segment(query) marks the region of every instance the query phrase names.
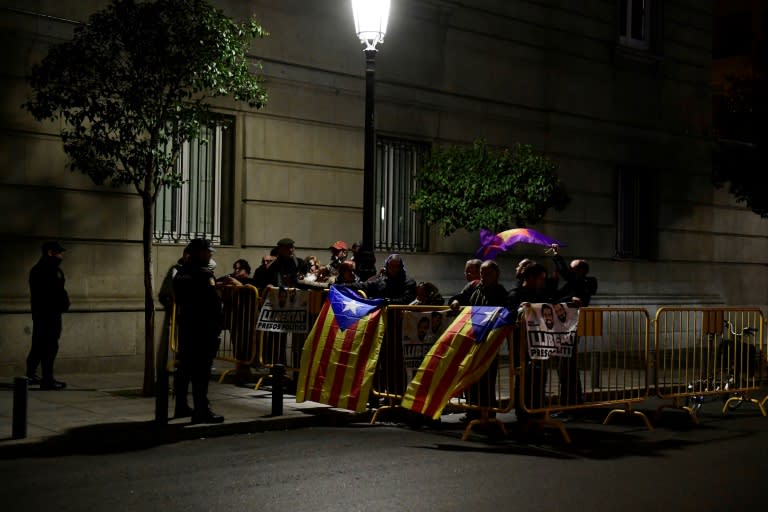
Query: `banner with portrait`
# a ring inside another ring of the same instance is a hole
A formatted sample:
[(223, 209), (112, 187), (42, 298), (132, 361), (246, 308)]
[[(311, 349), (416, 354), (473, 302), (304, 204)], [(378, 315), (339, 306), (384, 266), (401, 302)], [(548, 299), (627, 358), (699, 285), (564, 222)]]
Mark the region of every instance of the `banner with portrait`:
[(544, 360), (554, 357), (568, 358), (572, 356), (577, 331), (579, 311), (577, 307), (570, 307), (565, 303), (534, 303), (524, 308), (524, 312), (527, 332), (527, 342), (528, 354), (531, 359)]
[(449, 310), (441, 310), (439, 311), (404, 311), (402, 317), (402, 343), (404, 360), (407, 377), (410, 382), (430, 349), (451, 322), (447, 317)]
[(265, 299), (259, 314), (256, 329), (271, 332), (294, 332), (305, 333), (309, 331), (308, 318), (309, 291), (292, 288), (279, 288), (271, 287), (264, 291)]

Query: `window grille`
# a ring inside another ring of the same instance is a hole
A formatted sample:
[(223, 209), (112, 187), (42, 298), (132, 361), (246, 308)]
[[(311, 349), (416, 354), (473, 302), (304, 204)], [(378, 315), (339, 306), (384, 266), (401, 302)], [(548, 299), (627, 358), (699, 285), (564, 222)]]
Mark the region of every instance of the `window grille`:
[(179, 243), (186, 242), (194, 238), (207, 238), (216, 244), (230, 243), (229, 224), (222, 216), (222, 207), (230, 192), (233, 171), (232, 160), (229, 154), (232, 144), (232, 129), (220, 126), (203, 128), (199, 137), (184, 143), (179, 157), (178, 166), (183, 182), (180, 187), (167, 186), (158, 193), (155, 205), (154, 237), (156, 242), (165, 243)]
[(376, 204), (375, 212), (377, 212), (374, 233), (376, 250), (406, 252), (427, 251), (427, 229), (420, 216), (409, 206), (416, 187), (416, 173), (429, 149), (429, 145), (412, 141), (382, 137), (377, 137), (377, 153), (375, 189)]

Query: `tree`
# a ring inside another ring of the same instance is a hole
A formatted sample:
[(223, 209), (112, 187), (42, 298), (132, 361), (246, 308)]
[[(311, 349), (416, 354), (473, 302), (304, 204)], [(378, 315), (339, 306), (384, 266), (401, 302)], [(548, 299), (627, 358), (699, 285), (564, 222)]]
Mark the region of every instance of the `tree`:
[(768, 81), (762, 72), (740, 77), (728, 77), (725, 83), (724, 94), (716, 97), (714, 122), (717, 136), (713, 158), (713, 183), (719, 188), (726, 186), (738, 202), (742, 202), (755, 213), (764, 218), (768, 218), (768, 194), (764, 193), (768, 185), (768, 130), (765, 123), (768, 112)]
[(412, 206), (423, 215), (429, 224), (440, 224), (441, 233), (446, 236), (461, 228), (472, 231), (484, 228), (498, 232), (516, 225), (521, 227), (539, 222), (550, 208), (563, 210), (570, 200), (557, 175), (557, 165), (546, 157), (535, 152), (530, 145), (517, 144), (511, 148), (491, 149), (484, 140), (475, 142), (471, 147), (453, 146), (434, 148), (416, 175), (417, 187)]
[(236, 23), (203, 0), (113, 0), (108, 7), (92, 15), (86, 24), (75, 28), (73, 39), (52, 47), (46, 57), (32, 69), (30, 80), (33, 96), (24, 106), (37, 120), (64, 120), (61, 135), (69, 169), (87, 174), (95, 183), (115, 186), (132, 185), (141, 198), (143, 211), (142, 233), (145, 312), (145, 362), (143, 390), (146, 395), (154, 393), (154, 278), (152, 268), (152, 247), (154, 203), (158, 193), (165, 186), (180, 186), (182, 178), (176, 165), (183, 144), (201, 133), (202, 128), (222, 123), (222, 116), (212, 111), (210, 102), (214, 97), (229, 96), (257, 109), (266, 103), (267, 96), (260, 77), (251, 73), (247, 54), (253, 40), (265, 36), (266, 32), (253, 18), (243, 23)]

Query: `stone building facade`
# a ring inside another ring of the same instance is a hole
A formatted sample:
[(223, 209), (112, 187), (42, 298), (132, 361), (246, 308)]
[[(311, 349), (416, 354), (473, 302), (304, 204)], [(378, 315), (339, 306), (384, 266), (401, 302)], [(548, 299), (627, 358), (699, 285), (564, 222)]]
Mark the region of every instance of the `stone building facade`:
[[(551, 214), (536, 228), (566, 243), (565, 257), (587, 257), (601, 285), (595, 304), (766, 304), (768, 224), (710, 185), (712, 3), (695, 0), (644, 1), (634, 0), (393, 0), (387, 36), (378, 51), (376, 74), (378, 211), (384, 220), (379, 224), (377, 257), (381, 263), (388, 252), (401, 252), (412, 277), (435, 282), (446, 296), (461, 288), (463, 262), (477, 249), (477, 233), (461, 232), (445, 239), (434, 229), (424, 230), (406, 206), (420, 152), (436, 144), (465, 144), (482, 137), (496, 147), (528, 142), (555, 160), (573, 201), (565, 211)], [(262, 63), (270, 100), (258, 112), (228, 101), (217, 106), (235, 120), (232, 128), (219, 134), (216, 172), (205, 177), (217, 181), (213, 195), (187, 190), (186, 205), (211, 199), (213, 207), (180, 220), (168, 210), (160, 216), (154, 253), (156, 285), (178, 256), (191, 225), (205, 225), (217, 238), (219, 273), (226, 273), (240, 256), (254, 263), (282, 236), (294, 238), (299, 256), (313, 254), (326, 261), (328, 244), (340, 239), (351, 242), (361, 237), (363, 172), (364, 54), (355, 33), (348, 0), (213, 1), (235, 19), (255, 14), (270, 36), (254, 44), (251, 55)], [(2, 0), (0, 4), (4, 58), (1, 74), (0, 197), (4, 221), (0, 229), (4, 250), (0, 309), (0, 374), (19, 373), (31, 338), (27, 275), (44, 239), (57, 239), (68, 248), (64, 265), (74, 309), (65, 320), (58, 366), (61, 371), (136, 369), (143, 363), (143, 301), (140, 200), (130, 189), (98, 188), (86, 176), (68, 172), (56, 125), (37, 123), (20, 106), (30, 94), (25, 76), (50, 45), (64, 40), (106, 1)], [(511, 287), (514, 264), (525, 255), (547, 260), (540, 248), (521, 247), (501, 257), (502, 283)]]

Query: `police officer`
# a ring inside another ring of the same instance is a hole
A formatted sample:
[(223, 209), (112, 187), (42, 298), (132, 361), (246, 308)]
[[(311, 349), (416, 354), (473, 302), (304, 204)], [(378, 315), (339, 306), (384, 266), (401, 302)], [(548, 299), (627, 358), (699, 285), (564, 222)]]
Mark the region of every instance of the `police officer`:
[[(213, 251), (210, 241), (203, 239), (193, 239), (185, 249), (190, 258), (179, 270), (173, 280), (173, 286), (177, 309), (177, 320), (179, 331), (178, 374), (174, 383), (176, 398), (176, 417), (191, 416), (193, 423), (220, 423), (224, 421), (223, 417), (211, 411), (207, 396), (211, 367), (218, 349), (223, 320), (221, 299), (215, 287), (215, 281), (210, 266)], [(190, 410), (186, 400), (187, 382), (191, 382), (194, 409)]]
[[(26, 362), (27, 370), (26, 375), (30, 384), (40, 384), (41, 389), (52, 390), (64, 389), (65, 383), (54, 379), (53, 372), (54, 361), (58, 352), (62, 325), (62, 313), (69, 310), (70, 302), (65, 286), (65, 276), (60, 267), (65, 249), (58, 242), (50, 241), (42, 244), (41, 248), (42, 256), (32, 268), (29, 275), (29, 282), (33, 323), (32, 342)], [(42, 370), (42, 379), (35, 374), (39, 364)]]

